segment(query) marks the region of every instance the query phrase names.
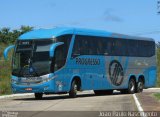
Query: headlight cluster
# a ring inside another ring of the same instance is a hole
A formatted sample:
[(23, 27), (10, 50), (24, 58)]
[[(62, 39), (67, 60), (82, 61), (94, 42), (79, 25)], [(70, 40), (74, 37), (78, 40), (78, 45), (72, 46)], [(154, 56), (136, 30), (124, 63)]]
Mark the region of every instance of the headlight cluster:
[(42, 79), (42, 82), (46, 82), (52, 79), (50, 77), (49, 79), (49, 74), (45, 75), (39, 77)]

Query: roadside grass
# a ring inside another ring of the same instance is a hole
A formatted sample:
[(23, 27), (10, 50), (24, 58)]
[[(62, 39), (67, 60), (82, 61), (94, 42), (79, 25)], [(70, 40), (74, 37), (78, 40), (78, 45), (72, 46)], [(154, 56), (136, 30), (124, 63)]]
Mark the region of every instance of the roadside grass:
[(157, 87), (160, 87), (160, 48), (158, 48), (157, 51)]
[[(11, 74), (11, 60), (4, 60), (3, 55), (3, 51), (6, 46), (1, 44), (0, 49), (0, 95), (7, 94), (11, 94), (11, 84), (10, 86), (11, 82), (10, 78)], [(11, 56), (11, 52), (9, 55), (9, 59)]]
[(157, 93), (153, 94), (156, 99), (159, 100), (160, 100), (160, 93)]

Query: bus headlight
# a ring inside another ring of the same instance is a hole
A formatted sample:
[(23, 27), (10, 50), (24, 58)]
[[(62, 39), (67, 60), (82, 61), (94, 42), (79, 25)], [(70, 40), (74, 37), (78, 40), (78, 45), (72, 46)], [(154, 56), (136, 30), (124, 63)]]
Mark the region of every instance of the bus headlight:
[(43, 82), (47, 82), (48, 81), (52, 79), (50, 77), (49, 79), (49, 74), (41, 76), (40, 76)]
[(43, 82), (47, 82), (52, 79), (48, 78), (46, 79), (44, 79)]
[(52, 74), (47, 74), (39, 77), (42, 79), (42, 82), (46, 82), (53, 79), (57, 77), (57, 75), (55, 76)]

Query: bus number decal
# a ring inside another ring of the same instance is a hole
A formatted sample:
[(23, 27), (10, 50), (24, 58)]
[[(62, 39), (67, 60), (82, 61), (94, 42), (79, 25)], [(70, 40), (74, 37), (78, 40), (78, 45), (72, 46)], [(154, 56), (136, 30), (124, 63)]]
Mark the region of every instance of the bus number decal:
[(116, 60), (114, 60), (110, 62), (109, 67), (109, 76), (112, 83), (113, 84), (117, 86), (121, 85), (123, 81), (124, 77), (124, 74), (122, 66), (123, 65), (119, 64), (121, 63)]
[(89, 58), (76, 58), (76, 64), (85, 65), (100, 65), (100, 60), (99, 59)]

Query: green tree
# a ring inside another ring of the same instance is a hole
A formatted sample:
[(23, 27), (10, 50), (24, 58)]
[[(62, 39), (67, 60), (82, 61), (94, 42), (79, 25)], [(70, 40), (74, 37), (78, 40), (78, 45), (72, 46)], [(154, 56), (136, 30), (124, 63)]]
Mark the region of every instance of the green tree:
[(9, 38), (10, 33), (8, 32), (10, 32), (10, 28), (5, 27), (3, 28), (2, 28), (0, 32), (1, 32), (0, 35), (0, 42), (5, 43), (7, 43), (10, 37)]
[(7, 35), (9, 33), (10, 29), (11, 28), (6, 27), (2, 28), (1, 33), (2, 31), (2, 33)]
[(0, 43), (9, 44), (10, 43), (14, 43), (16, 40), (20, 35), (32, 30), (33, 30), (33, 27), (27, 26), (22, 25), (19, 30), (10, 30), (10, 28), (6, 27), (2, 28), (0, 31)]
[(22, 25), (20, 29), (21, 33), (22, 34), (30, 31), (33, 30), (33, 27), (27, 26)]
[(157, 79), (157, 84), (160, 88), (160, 42), (159, 42), (155, 45), (157, 45), (157, 50), (156, 48), (157, 54), (157, 69), (158, 67), (157, 72), (157, 77), (158, 81)]
[(160, 42), (157, 42), (156, 45), (157, 48), (160, 48)]

